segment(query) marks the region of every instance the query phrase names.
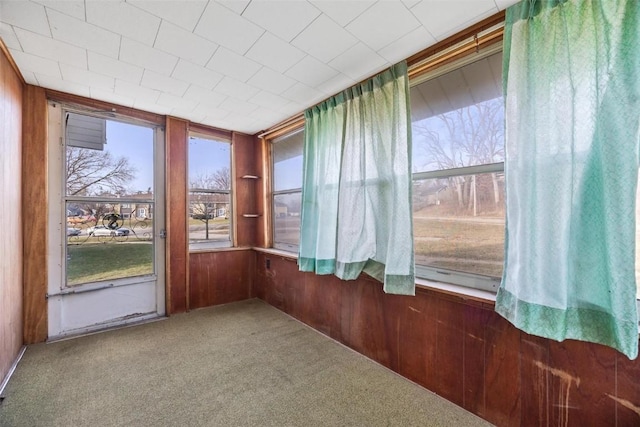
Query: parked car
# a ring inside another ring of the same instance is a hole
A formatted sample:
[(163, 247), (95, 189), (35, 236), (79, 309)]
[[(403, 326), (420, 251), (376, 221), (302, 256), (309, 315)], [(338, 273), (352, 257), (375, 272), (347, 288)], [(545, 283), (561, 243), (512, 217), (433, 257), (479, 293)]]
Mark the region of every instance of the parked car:
[(67, 236), (71, 237), (72, 236), (78, 236), (81, 234), (81, 230), (79, 229), (68, 227), (67, 230)]
[(123, 227), (116, 229), (111, 229), (106, 227), (102, 225), (87, 228), (87, 234), (90, 236), (128, 236), (131, 231), (127, 228)]

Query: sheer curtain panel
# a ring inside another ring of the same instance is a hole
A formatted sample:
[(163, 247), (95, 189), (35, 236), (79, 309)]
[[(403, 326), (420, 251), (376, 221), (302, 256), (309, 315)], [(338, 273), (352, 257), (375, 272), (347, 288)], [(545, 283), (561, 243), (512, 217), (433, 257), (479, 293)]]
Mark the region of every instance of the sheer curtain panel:
[(569, 0), (565, 1), (524, 1), (507, 9), (504, 45), (504, 79), (506, 102), (506, 136), (507, 236), (505, 268), (496, 303), (496, 311), (525, 332), (561, 341), (568, 338), (603, 344), (617, 349), (632, 359), (637, 358), (638, 344), (635, 269), (635, 209), (640, 122), (640, 3), (636, 0)]
[(298, 262), (300, 270), (324, 274), (334, 274), (344, 280), (355, 280), (363, 271), (384, 283), (385, 292), (396, 294), (413, 295), (415, 291), (413, 237), (411, 207), (411, 129), (408, 80), (406, 62), (402, 62), (363, 83), (350, 88), (305, 112), (304, 173), (300, 247)]

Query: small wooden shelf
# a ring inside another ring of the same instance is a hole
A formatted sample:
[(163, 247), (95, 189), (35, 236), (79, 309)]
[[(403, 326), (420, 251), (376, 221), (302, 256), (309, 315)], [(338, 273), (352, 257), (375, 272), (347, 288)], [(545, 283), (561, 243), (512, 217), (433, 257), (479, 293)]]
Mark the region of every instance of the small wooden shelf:
[(244, 175), (240, 178), (247, 179), (258, 179), (261, 177), (254, 175)]
[(248, 218), (256, 218), (260, 216), (260, 214), (242, 214), (243, 217)]

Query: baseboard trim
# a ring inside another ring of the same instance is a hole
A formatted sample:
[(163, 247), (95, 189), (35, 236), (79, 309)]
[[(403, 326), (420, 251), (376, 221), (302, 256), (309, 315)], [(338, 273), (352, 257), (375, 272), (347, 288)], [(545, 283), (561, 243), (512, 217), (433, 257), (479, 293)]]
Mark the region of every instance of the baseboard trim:
[(17, 366), (24, 354), (26, 350), (27, 346), (22, 346), (16, 358), (10, 368), (7, 374), (0, 385), (0, 402), (3, 398), (3, 395), (5, 388), (9, 381)]

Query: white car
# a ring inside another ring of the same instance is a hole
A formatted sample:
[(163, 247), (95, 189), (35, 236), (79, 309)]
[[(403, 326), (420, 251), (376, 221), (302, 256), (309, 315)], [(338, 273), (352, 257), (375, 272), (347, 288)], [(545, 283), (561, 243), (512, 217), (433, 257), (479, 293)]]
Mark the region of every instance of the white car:
[(131, 231), (127, 228), (123, 227), (116, 229), (111, 229), (106, 227), (102, 225), (97, 225), (99, 226), (90, 227), (86, 229), (88, 236), (128, 236)]

